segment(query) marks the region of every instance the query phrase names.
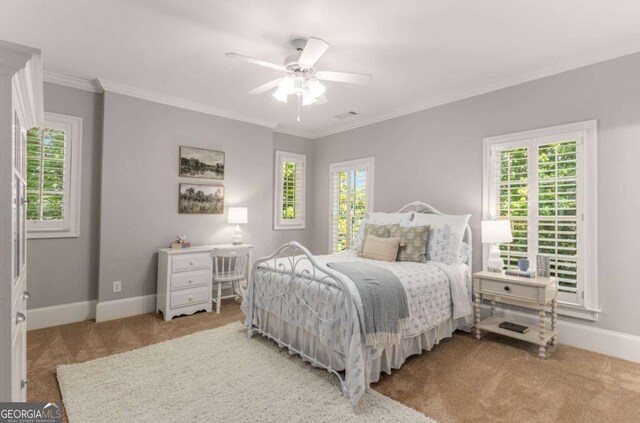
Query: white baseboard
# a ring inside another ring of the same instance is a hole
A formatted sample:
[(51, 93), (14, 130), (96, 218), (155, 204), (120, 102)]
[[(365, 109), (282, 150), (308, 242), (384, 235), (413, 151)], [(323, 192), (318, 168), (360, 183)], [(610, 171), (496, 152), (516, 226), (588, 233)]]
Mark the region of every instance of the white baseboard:
[(96, 312), (96, 322), (100, 322), (120, 318), (143, 314), (156, 311), (156, 294), (152, 294), (150, 295), (107, 301), (102, 301), (97, 303)]
[[(640, 362), (640, 336), (632, 335), (561, 320), (558, 320), (558, 342), (567, 345), (635, 362)], [(522, 322), (529, 325), (538, 325), (538, 316), (519, 311), (504, 309), (497, 309), (496, 314), (515, 321)], [(482, 308), (483, 318), (489, 315), (489, 306), (483, 303)]]
[(46, 307), (27, 310), (27, 329), (31, 330), (66, 324), (71, 323), (88, 320), (95, 319), (97, 300), (85, 301)]

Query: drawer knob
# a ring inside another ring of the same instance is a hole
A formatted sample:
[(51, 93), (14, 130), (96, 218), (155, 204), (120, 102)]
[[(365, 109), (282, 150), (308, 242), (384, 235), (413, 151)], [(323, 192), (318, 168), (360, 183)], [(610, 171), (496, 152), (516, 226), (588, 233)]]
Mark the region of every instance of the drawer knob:
[(21, 324), (19, 323), (23, 323), (26, 319), (26, 317), (23, 313), (19, 312), (16, 315), (16, 323)]
[(504, 290), (508, 292), (509, 291), (511, 290), (509, 286), (505, 286), (504, 289)]
[(189, 298), (190, 303), (193, 299), (193, 297), (189, 297)]
[(188, 283), (192, 283), (192, 280), (190, 279), (189, 278)]
[(193, 263), (195, 262), (191, 261), (188, 263), (193, 266), (195, 264)]

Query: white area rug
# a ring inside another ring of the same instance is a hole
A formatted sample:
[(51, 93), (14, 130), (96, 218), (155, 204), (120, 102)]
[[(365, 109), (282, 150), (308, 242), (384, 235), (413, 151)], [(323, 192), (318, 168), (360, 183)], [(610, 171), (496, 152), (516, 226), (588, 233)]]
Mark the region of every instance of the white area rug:
[(213, 421), (256, 422), (436, 422), (414, 410), (370, 389), (365, 394), (356, 407), (343, 397), (336, 377), (324, 370), (314, 368), (275, 344), (259, 336), (250, 339), (246, 338), (246, 329), (239, 323), (234, 323), (223, 327), (198, 333), (128, 352), (78, 364), (57, 366), (57, 376), (70, 423), (103, 422), (208, 422)]

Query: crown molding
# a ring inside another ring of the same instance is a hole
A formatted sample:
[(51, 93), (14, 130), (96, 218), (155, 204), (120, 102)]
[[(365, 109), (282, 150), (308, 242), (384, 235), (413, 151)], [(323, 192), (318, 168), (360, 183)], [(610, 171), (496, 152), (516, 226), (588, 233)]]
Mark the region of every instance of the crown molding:
[(273, 128), (273, 132), (299, 137), (312, 140), (317, 132), (313, 131), (308, 131), (299, 129), (278, 126)]
[(97, 93), (102, 93), (102, 88), (98, 85), (96, 80), (91, 80), (57, 73), (48, 71), (44, 71), (44, 81), (50, 83)]
[(391, 112), (378, 114), (368, 118), (364, 117), (357, 121), (347, 124), (338, 125), (324, 130), (318, 130), (310, 133), (309, 138), (316, 140), (328, 136), (377, 123), (462, 100), (495, 91), (514, 86), (588, 66), (633, 54), (638, 53), (637, 47), (626, 47), (619, 48), (605, 56), (601, 55), (589, 55), (549, 67), (539, 71), (521, 75), (517, 77), (495, 82), (481, 87), (454, 91), (419, 103), (399, 108)]
[(115, 93), (145, 100), (184, 109), (211, 115), (244, 122), (273, 129), (277, 126), (277, 123), (260, 119), (245, 116), (231, 111), (225, 110), (209, 105), (188, 100), (133, 87), (102, 79), (97, 79), (103, 91)]

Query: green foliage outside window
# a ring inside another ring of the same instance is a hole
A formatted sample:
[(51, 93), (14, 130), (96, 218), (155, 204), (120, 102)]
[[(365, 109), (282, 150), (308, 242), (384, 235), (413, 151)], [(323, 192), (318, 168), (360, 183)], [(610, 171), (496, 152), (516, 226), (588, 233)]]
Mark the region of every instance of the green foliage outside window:
[(284, 161), (282, 165), (283, 184), (282, 197), (282, 219), (291, 220), (297, 218), (296, 213), (297, 177), (297, 166), (295, 162), (288, 162)]
[(348, 249), (353, 243), (358, 233), (361, 223), (366, 216), (366, 171), (362, 169), (359, 170), (339, 172), (338, 181), (337, 239), (336, 251), (342, 251)]
[(26, 174), (27, 182), (27, 220), (62, 220), (64, 215), (65, 141), (65, 132), (60, 130), (45, 128), (33, 128), (27, 132), (27, 170)]

